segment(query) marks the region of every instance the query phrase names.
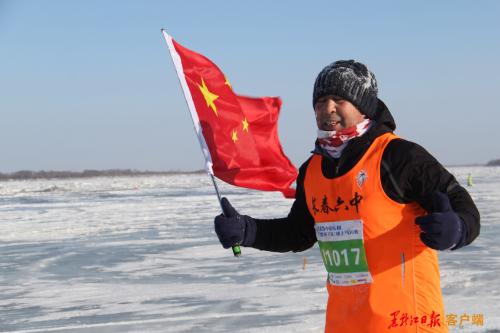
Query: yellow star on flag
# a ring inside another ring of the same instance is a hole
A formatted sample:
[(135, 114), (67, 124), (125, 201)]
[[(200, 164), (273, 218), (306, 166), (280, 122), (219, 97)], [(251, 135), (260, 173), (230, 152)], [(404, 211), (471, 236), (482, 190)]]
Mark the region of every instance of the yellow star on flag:
[(211, 108), (218, 117), (218, 115), (215, 103), (214, 105), (214, 102), (219, 96), (209, 91), (202, 77), (201, 81), (201, 85), (198, 84), (199, 88), (202, 93), (205, 100), (207, 104), (207, 106)]
[(238, 139), (236, 130), (233, 130), (231, 138), (232, 139), (235, 144)]
[(246, 116), (242, 122), (243, 126), (243, 131), (249, 132), (247, 131), (249, 131), (249, 124), (246, 118)]
[(225, 78), (225, 85), (230, 86), (228, 87), (232, 89), (232, 87), (227, 78)]

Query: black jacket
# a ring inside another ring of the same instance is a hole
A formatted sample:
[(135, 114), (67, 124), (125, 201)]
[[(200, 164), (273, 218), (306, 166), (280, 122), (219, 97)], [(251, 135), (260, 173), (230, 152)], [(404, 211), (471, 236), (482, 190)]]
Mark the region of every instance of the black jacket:
[[(380, 173), (383, 189), (388, 196), (396, 202), (403, 203), (417, 202), (427, 211), (433, 211), (431, 195), (437, 190), (447, 194), (454, 210), (462, 219), (466, 227), (462, 239), (453, 249), (457, 249), (472, 242), (479, 234), (480, 226), (479, 213), (469, 194), (456, 180), (434, 157), (418, 144), (402, 139), (395, 139), (389, 143), (383, 154)], [(296, 252), (305, 250), (313, 246), (316, 241), (314, 225), (314, 220), (307, 207), (304, 190), (304, 180), (307, 167), (311, 157), (300, 167), (296, 189), (296, 197), (288, 217), (268, 220), (262, 219), (255, 219), (257, 230), (255, 241), (252, 247), (263, 250), (279, 252), (292, 251)], [(383, 102), (379, 100), (374, 126), (363, 135), (350, 141), (338, 159), (331, 158), (317, 143), (313, 154), (320, 154), (322, 158), (322, 171), (324, 176), (331, 179), (342, 175), (349, 171), (362, 157), (375, 138), (387, 132), (392, 132), (396, 127), (394, 120), (388, 109)]]

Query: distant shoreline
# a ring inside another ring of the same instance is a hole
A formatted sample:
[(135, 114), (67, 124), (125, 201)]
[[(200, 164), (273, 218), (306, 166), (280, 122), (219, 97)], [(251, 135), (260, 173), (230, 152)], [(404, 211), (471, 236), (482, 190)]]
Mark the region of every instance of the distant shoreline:
[[(43, 170), (39, 171), (22, 170), (10, 173), (0, 173), (0, 181), (17, 180), (48, 179), (62, 179), (81, 178), (104, 177), (135, 176), (175, 175), (186, 174), (202, 174), (206, 172), (205, 170), (183, 171), (178, 170), (162, 171), (145, 171), (130, 169), (108, 169), (104, 170), (94, 170), (72, 171), (47, 171)], [(487, 164), (473, 164), (451, 165), (447, 165), (444, 167), (472, 167), (483, 166), (487, 167), (494, 166), (500, 166), (500, 160), (489, 161)]]
[(108, 170), (85, 170), (80, 172), (74, 171), (35, 171), (23, 170), (10, 173), (0, 173), (0, 181), (17, 180), (48, 179), (62, 179), (81, 178), (104, 177), (135, 176), (171, 175), (186, 174), (198, 174), (205, 173), (205, 170), (185, 171), (145, 171), (126, 169), (110, 169)]

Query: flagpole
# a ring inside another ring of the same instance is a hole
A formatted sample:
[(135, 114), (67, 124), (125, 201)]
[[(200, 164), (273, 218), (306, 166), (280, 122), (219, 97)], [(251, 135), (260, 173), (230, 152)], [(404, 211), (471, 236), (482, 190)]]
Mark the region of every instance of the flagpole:
[(221, 201), (221, 196), (213, 174), (209, 172), (208, 174), (211, 179), (214, 186), (215, 191), (218, 198), (218, 199), (221, 209), (223, 212), (224, 213), (223, 207)]
[[(205, 169), (211, 179), (223, 214), (225, 214), (221, 201), (221, 196), (213, 173), (211, 157), (209, 152), (208, 147), (202, 134), (202, 132), (191, 94), (187, 85), (184, 75), (180, 58), (176, 51), (172, 42), (172, 38), (164, 29), (160, 29), (163, 35), (167, 44), (172, 61), (178, 75), (179, 82), (182, 88), (187, 105), (190, 112), (193, 123), (205, 161)], [(233, 255), (237, 257), (241, 256), (241, 250), (239, 244), (232, 246)]]

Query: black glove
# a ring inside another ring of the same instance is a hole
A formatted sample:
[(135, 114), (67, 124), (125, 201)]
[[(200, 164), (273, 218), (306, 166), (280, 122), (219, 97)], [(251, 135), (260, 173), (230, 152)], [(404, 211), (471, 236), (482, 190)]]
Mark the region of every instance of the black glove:
[(437, 191), (432, 195), (433, 207), (433, 213), (423, 216), (417, 217), (415, 223), (420, 226), (422, 231), (420, 235), (422, 242), (432, 249), (441, 250), (449, 249), (456, 246), (460, 241), (465, 230), (463, 221), (452, 209), (448, 196), (441, 192)]
[(250, 246), (254, 243), (256, 234), (256, 223), (250, 216), (240, 215), (231, 205), (227, 198), (223, 197), (221, 203), (224, 214), (219, 215), (215, 217), (214, 222), (215, 230), (220, 241), (224, 248), (226, 249), (238, 244), (244, 246)]

